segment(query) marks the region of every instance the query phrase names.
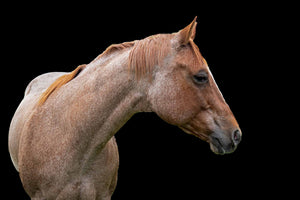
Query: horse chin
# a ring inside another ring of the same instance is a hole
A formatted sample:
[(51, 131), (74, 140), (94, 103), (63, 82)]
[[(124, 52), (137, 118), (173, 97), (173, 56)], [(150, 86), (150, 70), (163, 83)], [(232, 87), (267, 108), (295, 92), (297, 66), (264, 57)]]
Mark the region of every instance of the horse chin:
[(218, 155), (224, 155), (226, 153), (223, 147), (219, 145), (218, 146), (213, 144), (211, 141), (210, 144), (209, 142), (211, 151)]

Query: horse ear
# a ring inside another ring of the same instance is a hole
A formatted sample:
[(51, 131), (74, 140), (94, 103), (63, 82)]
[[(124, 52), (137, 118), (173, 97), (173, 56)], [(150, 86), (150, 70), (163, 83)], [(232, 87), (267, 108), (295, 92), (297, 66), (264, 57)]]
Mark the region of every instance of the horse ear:
[(179, 38), (179, 40), (180, 44), (184, 45), (189, 43), (190, 40), (194, 40), (196, 32), (196, 27), (197, 21), (196, 23), (197, 15), (192, 22), (187, 26), (183, 29), (178, 32)]

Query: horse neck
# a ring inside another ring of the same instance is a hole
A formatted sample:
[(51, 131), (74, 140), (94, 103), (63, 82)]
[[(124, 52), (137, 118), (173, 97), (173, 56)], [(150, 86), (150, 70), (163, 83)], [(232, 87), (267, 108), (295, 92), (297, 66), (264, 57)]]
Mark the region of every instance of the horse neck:
[[(85, 127), (87, 133), (84, 133), (86, 138), (94, 138), (92, 139), (98, 143), (94, 145), (105, 144), (127, 121), (131, 116), (138, 112), (147, 111), (147, 107), (146, 98), (144, 93), (145, 89), (143, 84), (137, 84), (137, 82), (128, 70), (128, 51), (123, 52), (123, 53), (115, 55), (110, 59), (103, 61), (91, 62), (77, 79), (78, 88), (82, 88), (72, 95), (79, 100), (78, 103), (72, 104), (69, 109), (75, 116), (69, 116), (76, 120), (74, 120), (74, 124), (81, 123), (80, 127)], [(89, 137), (86, 134), (90, 134)]]

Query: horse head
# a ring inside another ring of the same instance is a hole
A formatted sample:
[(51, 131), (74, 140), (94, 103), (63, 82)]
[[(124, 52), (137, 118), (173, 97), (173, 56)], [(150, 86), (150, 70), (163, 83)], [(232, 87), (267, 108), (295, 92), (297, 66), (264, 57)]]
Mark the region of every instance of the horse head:
[[(234, 151), (241, 140), (241, 131), (237, 122), (233, 114), (219, 90), (206, 61), (202, 56), (197, 46), (193, 41), (196, 34), (196, 18), (188, 26), (178, 32), (164, 36), (154, 36), (157, 37), (165, 37), (163, 41), (169, 42), (155, 42), (160, 46), (165, 46), (156, 55), (156, 57), (164, 57), (151, 64), (155, 66), (151, 75), (151, 85), (148, 94), (151, 110), (165, 121), (181, 128), (184, 132), (194, 135), (203, 140), (209, 143), (212, 151), (217, 154), (221, 154), (230, 153)], [(151, 70), (144, 69), (145, 73)]]

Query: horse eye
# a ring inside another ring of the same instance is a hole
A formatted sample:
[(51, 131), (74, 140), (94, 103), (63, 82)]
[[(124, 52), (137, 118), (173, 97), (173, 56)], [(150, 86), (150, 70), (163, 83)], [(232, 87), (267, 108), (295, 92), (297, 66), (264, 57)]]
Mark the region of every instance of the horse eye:
[(194, 80), (197, 84), (202, 84), (208, 82), (208, 76), (206, 72), (204, 71), (200, 71), (200, 72), (193, 76)]

